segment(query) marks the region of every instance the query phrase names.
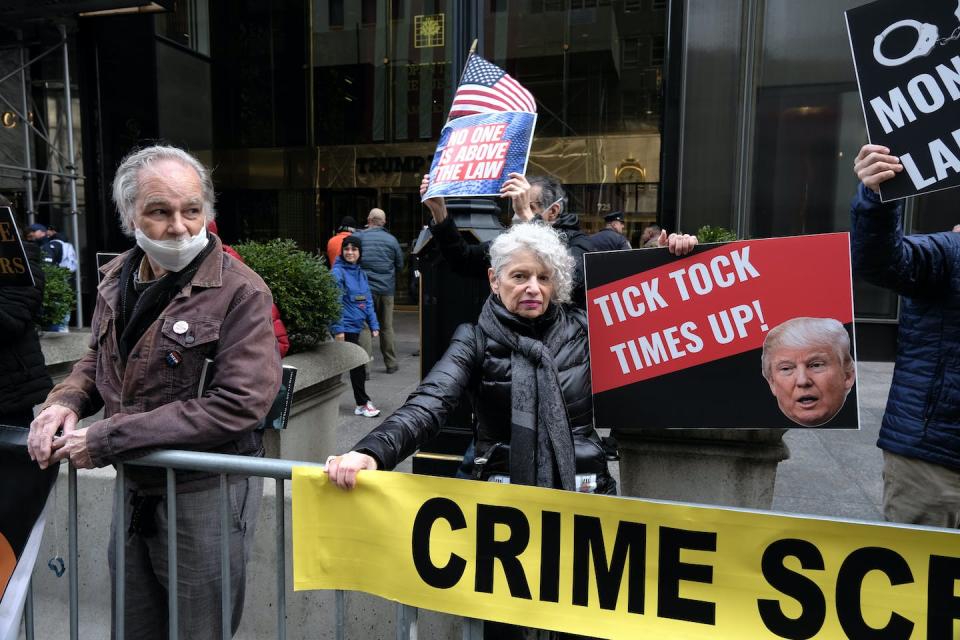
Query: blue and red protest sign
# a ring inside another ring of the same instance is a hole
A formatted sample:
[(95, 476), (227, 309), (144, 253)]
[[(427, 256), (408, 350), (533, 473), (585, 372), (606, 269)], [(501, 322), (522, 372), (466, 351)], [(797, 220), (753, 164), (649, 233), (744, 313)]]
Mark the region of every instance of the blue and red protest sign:
[(500, 188), (511, 172), (525, 173), (537, 114), (522, 112), (499, 112), (467, 116), (455, 119), (444, 127), (430, 170), (430, 186), (423, 199), (439, 196), (470, 196), (499, 195)]
[(471, 52), (453, 100), (446, 125), (442, 131), (430, 170), (430, 185), (423, 198), (456, 196), (499, 196), (501, 187), (511, 173), (525, 173), (536, 120), (536, 100), (530, 92), (503, 70)]

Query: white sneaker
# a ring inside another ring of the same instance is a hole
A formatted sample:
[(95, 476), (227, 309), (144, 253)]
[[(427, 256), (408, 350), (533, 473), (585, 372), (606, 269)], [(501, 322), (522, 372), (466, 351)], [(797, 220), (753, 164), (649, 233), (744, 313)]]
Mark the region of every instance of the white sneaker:
[(366, 417), (371, 418), (378, 416), (382, 411), (378, 409), (369, 401), (364, 405), (356, 406), (354, 414), (358, 416), (362, 415)]

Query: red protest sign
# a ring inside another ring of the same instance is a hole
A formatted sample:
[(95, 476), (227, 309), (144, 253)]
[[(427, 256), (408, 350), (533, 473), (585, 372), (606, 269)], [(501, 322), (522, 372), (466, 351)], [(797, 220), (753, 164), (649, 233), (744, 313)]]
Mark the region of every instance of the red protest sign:
[[(794, 414), (785, 424), (783, 406), (779, 416), (768, 374), (761, 372), (760, 353), (769, 332), (780, 324), (798, 317), (829, 319), (852, 330), (853, 313), (848, 235), (843, 233), (787, 238), (744, 241), (700, 247), (693, 255), (678, 260), (663, 249), (587, 254), (586, 265), (592, 380), (598, 426), (636, 425), (638, 416), (648, 414), (643, 426), (724, 427), (790, 426), (798, 420)], [(713, 405), (709, 413), (688, 408), (660, 412), (645, 406), (649, 392), (660, 398), (681, 398), (696, 392)], [(754, 403), (755, 408), (725, 408), (730, 404)], [(809, 405), (815, 404), (812, 393), (798, 394)], [(845, 426), (856, 428), (856, 421)]]

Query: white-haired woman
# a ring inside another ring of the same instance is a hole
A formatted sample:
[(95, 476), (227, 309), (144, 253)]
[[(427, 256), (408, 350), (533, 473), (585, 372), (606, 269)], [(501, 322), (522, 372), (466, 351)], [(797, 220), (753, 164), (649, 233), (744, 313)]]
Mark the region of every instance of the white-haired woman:
[(333, 480), (343, 488), (355, 487), (357, 471), (368, 469), (391, 469), (439, 432), (452, 408), (465, 396), (472, 396), (477, 416), (474, 478), (573, 490), (615, 494), (616, 484), (608, 471), (606, 457), (593, 423), (586, 315), (569, 305), (574, 261), (555, 231), (546, 225), (534, 223), (514, 226), (491, 243), (489, 277), (491, 292), (476, 325), (462, 325), (455, 333), (449, 348), (405, 404), (357, 444), (351, 452), (328, 460), (327, 470)]

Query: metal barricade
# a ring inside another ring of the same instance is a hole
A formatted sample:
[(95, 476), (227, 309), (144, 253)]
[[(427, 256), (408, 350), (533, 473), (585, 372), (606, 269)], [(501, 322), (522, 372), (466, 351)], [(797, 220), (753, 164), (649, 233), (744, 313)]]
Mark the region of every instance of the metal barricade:
[[(200, 471), (218, 475), (220, 492), (219, 524), (221, 533), (229, 530), (230, 524), (230, 502), (228, 476), (254, 476), (275, 479), (276, 602), (277, 606), (276, 637), (281, 640), (286, 638), (286, 542), (284, 481), (290, 479), (295, 466), (323, 466), (317, 463), (220, 454), (170, 450), (157, 452), (117, 465), (114, 512), (118, 523), (125, 523), (126, 465), (161, 468), (166, 470), (168, 577), (168, 604), (169, 638), (177, 640), (179, 614), (177, 592), (177, 514), (176, 471)], [(69, 601), (70, 639), (76, 640), (79, 636), (78, 515), (78, 494), (77, 471), (71, 466), (68, 471)], [(114, 526), (114, 574), (114, 627), (117, 640), (124, 639), (125, 570), (124, 525)], [(221, 605), (222, 638), (229, 640), (232, 614), (229, 535), (220, 535), (222, 592)], [(398, 603), (396, 611), (396, 640), (417, 640), (418, 609)], [(346, 609), (344, 592), (337, 590), (335, 594), (335, 636), (337, 640), (346, 640)], [(483, 636), (482, 620), (463, 619), (462, 640), (481, 640)], [(24, 618), (27, 638), (33, 638), (33, 607), (31, 592)]]

